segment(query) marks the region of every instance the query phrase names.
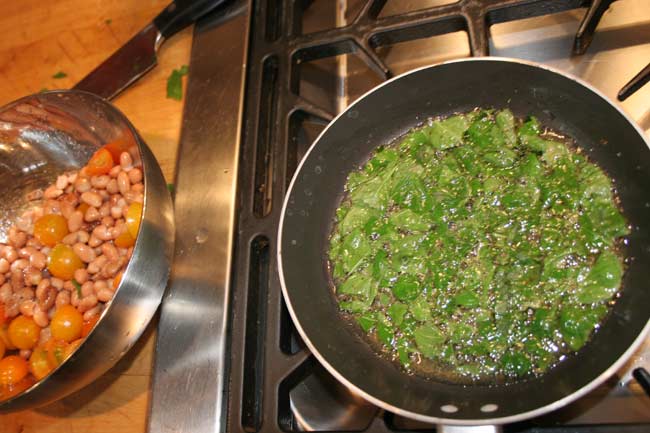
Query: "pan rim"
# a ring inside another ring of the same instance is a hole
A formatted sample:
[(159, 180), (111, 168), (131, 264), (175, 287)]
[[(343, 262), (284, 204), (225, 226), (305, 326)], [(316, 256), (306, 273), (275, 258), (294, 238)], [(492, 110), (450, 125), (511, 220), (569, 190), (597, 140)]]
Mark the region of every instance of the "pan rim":
[(645, 325), (634, 341), (621, 356), (599, 375), (581, 388), (562, 398), (544, 406), (525, 412), (503, 417), (474, 419), (461, 419), (427, 416), (396, 407), (369, 394), (338, 372), (316, 348), (302, 327), (294, 309), (286, 286), (283, 267), (282, 244), (285, 215), (296, 180), (310, 154), (330, 128), (336, 121), (369, 95), (396, 80), (423, 70), (444, 65), (468, 62), (483, 62), (487, 61), (513, 63), (543, 69), (573, 81), (595, 94), (619, 112), (636, 131), (650, 150), (650, 140), (634, 120), (608, 97), (592, 85), (578, 77), (553, 67), (526, 60), (505, 57), (489, 56), (458, 59), (422, 66), (394, 77), (369, 90), (353, 102), (334, 118), (315, 139), (299, 163), (291, 180), (283, 201), (277, 235), (279, 241), (276, 250), (276, 257), (282, 292), (289, 314), (299, 334), (315, 358), (340, 382), (353, 392), (375, 405), (398, 415), (427, 423), (465, 426), (498, 425), (522, 421), (554, 411), (582, 397), (603, 383), (625, 364), (630, 357), (650, 334), (650, 319)]

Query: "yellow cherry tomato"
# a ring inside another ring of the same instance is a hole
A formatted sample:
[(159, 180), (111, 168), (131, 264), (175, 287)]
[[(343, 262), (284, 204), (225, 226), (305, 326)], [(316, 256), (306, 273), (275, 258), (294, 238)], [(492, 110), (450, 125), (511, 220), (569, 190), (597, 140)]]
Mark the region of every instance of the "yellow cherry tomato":
[(109, 173), (109, 172), (114, 165), (113, 157), (109, 150), (105, 148), (101, 148), (95, 152), (84, 168), (86, 173), (90, 176), (96, 176), (105, 174)]
[(90, 319), (83, 322), (82, 328), (81, 337), (85, 337), (90, 334), (90, 333), (98, 321), (99, 319), (99, 315), (95, 315), (97, 316), (94, 316)]
[(0, 325), (0, 340), (3, 343), (6, 350), (12, 350), (16, 349), (16, 348), (11, 341), (9, 337), (9, 334), (8, 329), (9, 325), (10, 324), (6, 323), (2, 325)]
[(128, 248), (134, 245), (135, 241), (135, 240), (131, 235), (128, 229), (128, 228), (122, 232), (118, 237), (116, 237), (114, 241), (114, 245), (120, 248)]
[(136, 239), (140, 225), (142, 214), (142, 204), (137, 202), (132, 202), (129, 206), (126, 217), (126, 223), (129, 234), (131, 235), (133, 239)]
[(8, 331), (9, 338), (14, 346), (19, 349), (31, 349), (36, 346), (39, 339), (41, 328), (36, 324), (32, 318), (21, 315), (17, 317), (9, 324)]
[(83, 267), (84, 265), (80, 258), (76, 255), (70, 246), (63, 244), (58, 244), (49, 252), (47, 270), (55, 277), (66, 280), (71, 280), (74, 275), (74, 271)]
[(6, 386), (13, 385), (21, 381), (28, 373), (28, 365), (26, 360), (19, 356), (11, 355), (0, 360), (0, 385)]
[(48, 359), (47, 352), (42, 348), (36, 348), (32, 353), (29, 360), (29, 370), (36, 379), (40, 380), (46, 376), (52, 371), (54, 366), (51, 365)]
[(112, 282), (112, 284), (113, 290), (117, 290), (117, 288), (118, 288), (123, 276), (123, 272), (119, 272), (115, 277)]
[(83, 316), (76, 308), (71, 305), (63, 305), (57, 309), (50, 323), (50, 328), (52, 337), (57, 340), (61, 340), (66, 342), (70, 342), (77, 339), (81, 336), (83, 324)]
[(0, 302), (0, 326), (7, 322), (7, 318), (5, 314), (5, 306), (4, 304)]
[(54, 368), (61, 364), (65, 359), (65, 352), (67, 345), (67, 343), (63, 341), (51, 339), (44, 344), (43, 348), (46, 352), (47, 359), (50, 366)]
[(46, 214), (36, 220), (34, 224), (34, 236), (44, 245), (52, 247), (62, 240), (69, 233), (67, 221), (63, 216), (56, 214)]
[(64, 359), (66, 359), (72, 355), (74, 353), (84, 340), (83, 338), (79, 338), (79, 339), (73, 341), (65, 347), (64, 352)]

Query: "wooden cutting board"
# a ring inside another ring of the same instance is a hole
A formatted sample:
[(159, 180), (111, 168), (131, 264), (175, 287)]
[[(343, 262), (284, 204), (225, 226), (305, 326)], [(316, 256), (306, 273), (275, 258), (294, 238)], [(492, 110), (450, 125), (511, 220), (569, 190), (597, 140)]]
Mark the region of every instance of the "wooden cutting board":
[[(168, 4), (170, 0), (23, 0), (2, 2), (0, 23), (3, 33), (0, 43), (0, 105), (42, 89), (68, 88), (73, 85), (122, 45), (150, 21)], [(154, 323), (147, 330), (135, 347), (108, 373), (86, 388), (58, 402), (43, 408), (0, 416), (0, 433), (47, 433), (51, 432), (140, 433), (145, 431), (155, 331)], [(169, 183), (173, 182), (176, 155), (181, 122), (182, 102), (166, 98), (166, 81), (172, 70), (188, 63), (191, 45), (192, 29), (186, 29), (165, 42), (159, 53), (159, 63), (157, 67), (113, 101), (126, 115), (140, 132), (156, 156)], [(52, 77), (62, 71), (67, 77), (56, 79)]]

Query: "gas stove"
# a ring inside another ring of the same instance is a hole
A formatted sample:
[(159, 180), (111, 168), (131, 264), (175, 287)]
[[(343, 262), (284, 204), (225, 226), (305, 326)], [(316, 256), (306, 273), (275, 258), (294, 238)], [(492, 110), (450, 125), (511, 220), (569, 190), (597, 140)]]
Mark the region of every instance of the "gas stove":
[[(199, 432), (364, 431), (431, 430), (436, 428), (386, 413), (349, 392), (322, 368), (301, 342), (282, 300), (275, 259), (276, 235), (283, 195), (301, 157), (329, 120), (362, 94), (388, 78), (427, 64), (473, 55), (492, 55), (530, 60), (558, 68), (586, 80), (614, 100), (620, 88), (650, 61), (650, 2), (646, 0), (376, 0), (255, 0), (232, 3), (229, 20), (208, 18), (196, 27), (176, 180), (177, 245), (169, 292), (162, 307), (157, 346), (149, 427), (150, 432)], [(650, 432), (650, 399), (630, 373), (637, 367), (650, 368), (650, 344), (649, 340), (608, 383), (563, 409), (525, 423), (503, 427), (506, 432)], [(648, 133), (650, 129), (650, 84), (619, 105)]]

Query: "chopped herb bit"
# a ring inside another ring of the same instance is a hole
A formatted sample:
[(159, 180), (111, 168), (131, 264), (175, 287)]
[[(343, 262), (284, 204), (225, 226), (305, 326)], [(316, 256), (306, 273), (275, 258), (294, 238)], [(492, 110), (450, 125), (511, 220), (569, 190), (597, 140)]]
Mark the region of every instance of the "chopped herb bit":
[(112, 23), (112, 19), (108, 18), (110, 19), (106, 19), (105, 22), (108, 26), (109, 25)]
[(174, 194), (175, 190), (174, 184), (168, 183), (167, 186), (167, 188), (170, 193), (170, 194)]
[(72, 279), (71, 282), (72, 284), (75, 288), (79, 297), (81, 298), (82, 297), (81, 290), (81, 286), (79, 282), (78, 282), (74, 279)]
[(167, 98), (178, 100), (182, 100), (183, 95), (182, 90), (182, 77), (188, 73), (188, 65), (183, 65), (178, 69), (174, 69), (170, 75), (167, 82)]
[(60, 71), (56, 73), (51, 77), (55, 79), (60, 79), (68, 77), (67, 76), (66, 72)]
[(44, 87), (40, 89), (39, 93), (41, 93), (49, 91), (49, 89), (45, 87)]
[(56, 360), (59, 364), (63, 362), (64, 358), (64, 354), (62, 349), (60, 347), (56, 347), (54, 350), (54, 356)]

